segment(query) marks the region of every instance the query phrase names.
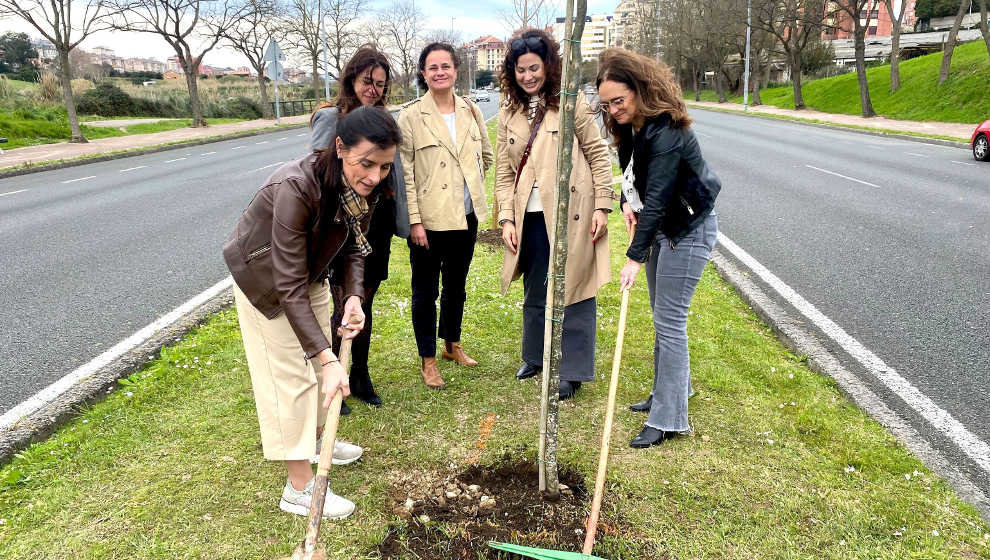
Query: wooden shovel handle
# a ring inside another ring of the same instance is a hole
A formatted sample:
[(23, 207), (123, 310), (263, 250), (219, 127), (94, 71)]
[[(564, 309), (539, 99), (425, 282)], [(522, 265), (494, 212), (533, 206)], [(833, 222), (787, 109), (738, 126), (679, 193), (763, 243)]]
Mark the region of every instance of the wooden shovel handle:
[[(325, 422), (317, 472), (315, 480), (304, 547), (308, 551), (313, 551), (319, 538), (322, 513), (328, 486), (328, 476), (332, 463), (333, 450), (339, 423), (340, 412), (344, 394), (338, 388), (331, 402)], [(348, 368), (348, 364), (352, 341), (350, 338), (343, 338), (338, 355), (339, 362), (346, 372)], [(349, 331), (345, 327), (344, 334)]]

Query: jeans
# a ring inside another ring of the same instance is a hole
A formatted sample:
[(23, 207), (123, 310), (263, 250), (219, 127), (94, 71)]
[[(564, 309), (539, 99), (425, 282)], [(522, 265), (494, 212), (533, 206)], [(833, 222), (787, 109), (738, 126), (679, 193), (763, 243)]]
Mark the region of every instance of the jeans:
[[(542, 367), (544, 355), (545, 313), (547, 294), (547, 278), (550, 255), (550, 246), (545, 224), (543, 212), (526, 212), (523, 227), (523, 234), (519, 246), (519, 266), (523, 276), (524, 292), (522, 346), (522, 360), (530, 365)], [(596, 302), (595, 296), (569, 305), (564, 308), (560, 380), (588, 382), (595, 380)]]
[[(422, 247), (409, 240), (412, 291), (411, 306), (412, 321), (420, 357), (435, 357), (437, 336), (451, 343), (460, 341), (462, 320), (466, 295), (466, 281), (477, 237), (478, 222), (475, 213), (467, 214), (468, 230), (433, 231), (426, 230), (429, 248)], [(436, 301), (439, 294), (440, 300), (439, 334), (437, 328), (437, 318)], [(442, 293), (437, 289), (442, 278)]]
[(692, 391), (691, 387), (687, 329), (688, 310), (696, 287), (717, 240), (718, 227), (716, 214), (712, 212), (705, 220), (672, 248), (664, 234), (657, 234), (646, 269), (655, 330), (654, 365), (655, 377), (650, 397), (651, 405), (646, 425), (663, 431), (683, 432), (690, 430), (688, 415), (688, 399)]

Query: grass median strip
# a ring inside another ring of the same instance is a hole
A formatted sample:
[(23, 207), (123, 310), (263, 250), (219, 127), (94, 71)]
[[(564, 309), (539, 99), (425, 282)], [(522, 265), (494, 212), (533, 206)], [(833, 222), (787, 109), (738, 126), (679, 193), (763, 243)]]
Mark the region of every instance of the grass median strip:
[[(618, 409), (599, 543), (594, 554), (608, 558), (990, 558), (990, 526), (877, 424), (843, 398), (832, 381), (809, 371), (801, 356), (791, 355), (709, 266), (700, 283), (689, 320), (695, 397), (690, 401), (693, 434), (647, 450), (630, 450), (625, 443), (637, 433), (644, 416)], [(282, 466), (262, 460), (255, 409), (234, 309), (227, 309), (158, 356), (49, 439), (28, 448), (0, 470), (0, 558), (228, 558), (268, 560), (288, 555), (305, 532), (305, 519), (280, 513), (276, 502), (285, 477)], [(449, 387), (441, 392), (426, 389), (421, 381), (410, 319), (408, 251), (404, 242), (394, 240), (390, 273), (377, 298), (370, 370), (386, 406), (376, 410), (352, 401), (354, 413), (343, 420), (339, 437), (364, 445), (367, 453), (357, 465), (333, 468), (331, 489), (358, 502), (358, 513), (345, 521), (324, 523), (324, 537), (333, 558), (375, 558), (390, 525), (410, 524), (393, 514), (396, 485), (414, 475), (440, 478), (476, 462), (492, 464), (504, 456), (535, 458), (539, 380), (517, 381), (522, 293), (517, 284), (506, 298), (497, 291), (503, 249), (479, 243), (468, 284), (464, 344), (482, 363), (475, 369), (439, 364)], [(597, 380), (561, 406), (560, 462), (593, 480), (619, 302), (614, 282), (599, 293)], [(643, 277), (631, 295), (619, 395), (620, 406), (644, 398), (652, 382), (653, 329)], [(627, 241), (617, 211), (610, 216), (613, 269), (618, 270)], [(442, 531), (458, 531), (441, 521), (430, 521)]]

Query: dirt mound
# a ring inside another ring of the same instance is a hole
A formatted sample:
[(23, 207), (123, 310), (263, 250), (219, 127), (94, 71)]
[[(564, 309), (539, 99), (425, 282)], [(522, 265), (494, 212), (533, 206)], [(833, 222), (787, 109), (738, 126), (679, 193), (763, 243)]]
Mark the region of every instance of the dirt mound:
[(479, 230), (477, 236), (477, 242), (488, 244), (498, 248), (503, 246), (502, 233), (501, 227)]
[(588, 496), (582, 476), (564, 467), (560, 472), (561, 492), (559, 501), (553, 502), (541, 498), (538, 489), (538, 473), (535, 462), (504, 461), (488, 467), (474, 465), (462, 472), (444, 477), (430, 476), (409, 477), (395, 487), (392, 495), (394, 511), (404, 522), (392, 525), (378, 549), (383, 558), (460, 559), (505, 558), (509, 556), (490, 549), (486, 544), (492, 540), (560, 550), (580, 551), (584, 538)]

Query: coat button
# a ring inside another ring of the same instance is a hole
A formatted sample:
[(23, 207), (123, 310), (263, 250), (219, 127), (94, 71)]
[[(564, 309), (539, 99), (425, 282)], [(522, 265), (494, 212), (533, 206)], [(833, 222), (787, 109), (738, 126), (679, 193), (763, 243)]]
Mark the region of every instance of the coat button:
[(440, 167), (445, 167), (446, 164), (445, 161), (441, 161), (440, 163)]
[(509, 142), (510, 144), (514, 144), (514, 138), (509, 138)]
[(575, 221), (579, 220), (579, 215), (575, 214), (574, 219)]
[(443, 184), (442, 187), (444, 189), (448, 188), (447, 187), (447, 184)]
[(576, 192), (576, 188), (573, 186), (571, 186), (570, 191), (572, 192)]

